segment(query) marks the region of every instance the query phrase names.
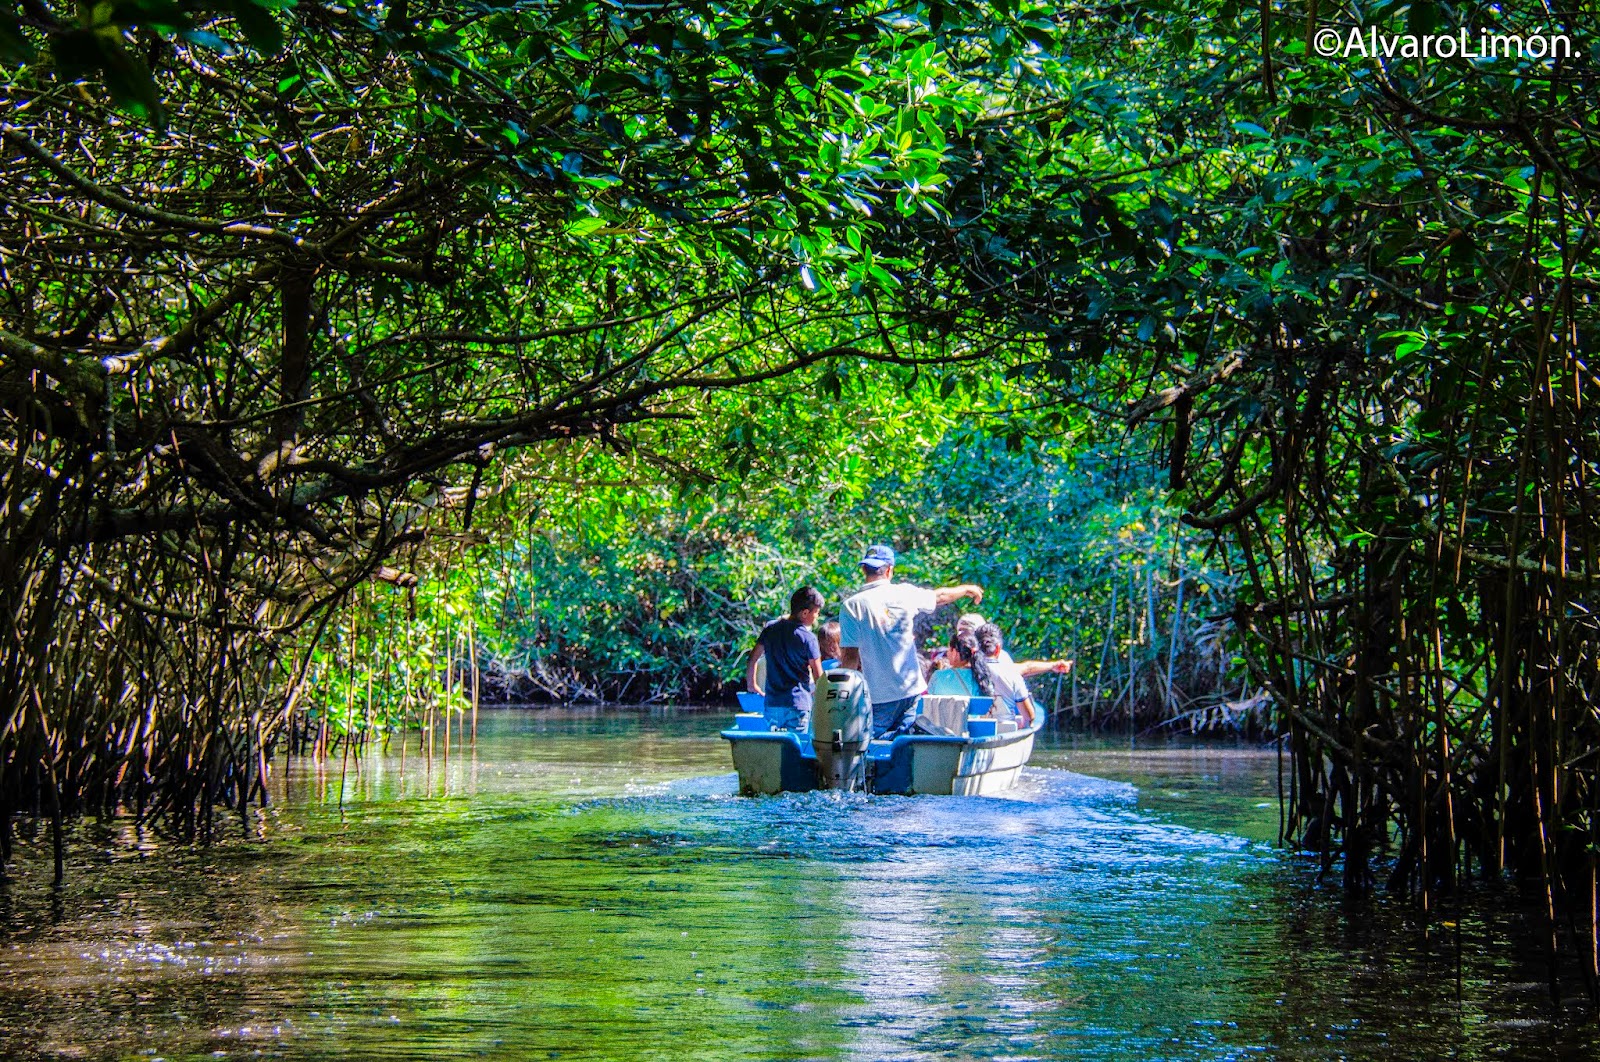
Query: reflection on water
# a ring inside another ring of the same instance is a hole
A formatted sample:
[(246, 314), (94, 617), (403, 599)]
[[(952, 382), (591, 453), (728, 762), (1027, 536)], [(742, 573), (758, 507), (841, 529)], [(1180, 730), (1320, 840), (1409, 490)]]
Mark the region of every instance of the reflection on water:
[(738, 798), (713, 713), (542, 711), (489, 716), (477, 750), (419, 761), (417, 751), (300, 769), (282, 783), (279, 801), (210, 850), (170, 847), (118, 825), (85, 827), (67, 889), (52, 896), (42, 842), (24, 852), (19, 880), (0, 896), (0, 1054), (5, 1057), (560, 1058), (899, 1059), (1594, 1058), (1600, 1036), (1548, 1002), (1539, 965), (1505, 957), (1510, 915), (1461, 912), (1444, 940), (1428, 944), (1405, 909), (1378, 904), (1350, 912), (1310, 886), (1308, 871), (1269, 846), (1278, 829), (1272, 754), (1043, 743), (1018, 789), (1004, 798), (897, 798), (818, 793), (757, 800)]

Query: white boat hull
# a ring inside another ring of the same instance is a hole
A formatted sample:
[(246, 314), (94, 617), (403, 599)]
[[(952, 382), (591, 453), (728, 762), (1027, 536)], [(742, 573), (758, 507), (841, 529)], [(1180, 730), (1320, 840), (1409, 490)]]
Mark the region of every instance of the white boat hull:
[(1031, 756), (1036, 731), (1021, 732), (1016, 741), (996, 747), (971, 747), (965, 751), (952, 779), (951, 791), (954, 795), (977, 796), (1002, 792), (1015, 786), (1023, 767)]

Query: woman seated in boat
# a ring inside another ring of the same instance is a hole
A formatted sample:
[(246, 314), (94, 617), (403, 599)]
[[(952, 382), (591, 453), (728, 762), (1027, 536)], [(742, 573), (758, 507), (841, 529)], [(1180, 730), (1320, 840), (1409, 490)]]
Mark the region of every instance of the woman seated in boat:
[(945, 666), (934, 671), (929, 679), (928, 696), (990, 697), (994, 696), (988, 661), (984, 657), (972, 632), (958, 629), (953, 635), (944, 656)]
[(1031, 726), (1035, 715), (1035, 706), (1021, 669), (1005, 654), (1002, 634), (997, 625), (986, 623), (976, 628), (975, 637), (980, 655), (986, 662), (994, 697), (1018, 715), (1019, 725), (1024, 728)]

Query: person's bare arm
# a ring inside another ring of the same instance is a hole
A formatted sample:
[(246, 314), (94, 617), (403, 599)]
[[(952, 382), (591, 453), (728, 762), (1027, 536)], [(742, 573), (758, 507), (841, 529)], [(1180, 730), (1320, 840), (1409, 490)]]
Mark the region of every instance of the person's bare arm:
[(858, 647), (842, 647), (840, 660), (843, 667), (850, 669), (859, 671), (861, 668), (860, 656)]
[(1020, 725), (1024, 728), (1031, 726), (1035, 717), (1035, 708), (1033, 700), (1030, 696), (1017, 702), (1017, 708), (1022, 717)]
[(981, 605), (984, 594), (983, 589), (975, 584), (966, 583), (953, 586), (937, 588), (933, 590), (937, 604), (943, 606), (965, 598), (971, 598), (975, 605)]
[(747, 665), (746, 680), (746, 688), (749, 693), (763, 693), (755, 681), (757, 664), (764, 652), (764, 647), (758, 643), (752, 651)]
[(820, 658), (812, 658), (809, 663), (811, 674), (814, 682), (820, 681), (823, 675), (823, 670)]
[(1023, 677), (1033, 677), (1049, 673), (1066, 675), (1073, 667), (1074, 661), (1066, 659), (1056, 659), (1054, 660), (1026, 660), (1017, 663), (1017, 667)]

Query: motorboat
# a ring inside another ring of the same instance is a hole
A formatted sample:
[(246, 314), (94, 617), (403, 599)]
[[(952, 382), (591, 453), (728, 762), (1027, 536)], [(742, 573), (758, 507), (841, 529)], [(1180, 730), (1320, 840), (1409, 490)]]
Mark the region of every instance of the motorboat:
[(762, 695), (741, 693), (741, 711), (721, 736), (730, 743), (742, 795), (757, 795), (830, 789), (886, 794), (988, 795), (1012, 788), (1029, 758), (1043, 717), (1037, 711), (1029, 726), (997, 715), (992, 698), (923, 695), (908, 716), (908, 724), (890, 738), (871, 740), (871, 712), (864, 679), (855, 670), (836, 668), (827, 672), (818, 686), (809, 732), (770, 728), (762, 711)]

